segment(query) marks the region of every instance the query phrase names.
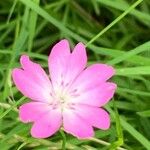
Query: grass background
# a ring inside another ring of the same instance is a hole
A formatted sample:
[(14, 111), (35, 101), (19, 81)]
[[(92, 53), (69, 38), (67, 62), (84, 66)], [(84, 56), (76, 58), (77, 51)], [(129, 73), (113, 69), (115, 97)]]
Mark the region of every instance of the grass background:
[[(122, 150), (150, 150), (150, 79), (150, 4), (150, 0), (40, 0), (6, 0), (0, 2), (0, 150), (51, 150), (64, 149), (89, 150), (104, 150), (108, 149), (113, 150), (117, 149)], [(31, 137), (29, 132), (31, 125), (21, 123), (18, 118), (18, 106), (28, 100), (21, 95), (13, 84), (11, 78), (11, 72), (12, 68), (20, 66), (19, 62), (19, 58), (21, 54), (25, 53), (32, 57), (33, 60), (41, 64), (47, 71), (47, 57), (53, 44), (63, 38), (68, 38), (72, 47), (78, 42), (82, 40), (86, 45), (89, 59), (88, 64), (99, 63), (106, 63), (114, 66), (117, 70), (116, 75), (112, 80), (117, 83), (118, 87), (115, 97), (105, 108), (110, 112), (112, 123), (111, 128), (106, 131), (96, 130), (95, 137), (88, 140), (79, 140), (72, 136), (65, 134), (61, 131), (47, 139), (35, 139)]]

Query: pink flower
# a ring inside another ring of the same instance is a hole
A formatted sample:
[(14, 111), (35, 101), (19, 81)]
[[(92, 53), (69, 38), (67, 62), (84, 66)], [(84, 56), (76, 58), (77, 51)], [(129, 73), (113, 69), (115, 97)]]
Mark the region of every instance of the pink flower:
[(84, 44), (78, 43), (71, 54), (69, 44), (67, 40), (62, 40), (54, 46), (48, 59), (49, 71), (50, 75), (50, 79), (40, 65), (31, 61), (28, 56), (22, 55), (20, 60), (22, 67), (22, 69), (15, 68), (12, 74), (14, 82), (19, 90), (27, 97), (33, 100), (33, 101), (22, 105), (19, 109), (19, 114), (21, 121), (25, 123), (29, 122), (33, 122), (33, 125), (31, 131), (32, 136), (36, 138), (46, 138), (52, 135), (62, 127), (63, 127), (66, 132), (71, 134), (79, 138), (88, 138), (94, 136), (93, 126), (94, 127), (104, 130), (108, 129), (110, 125), (110, 118), (108, 113), (104, 109), (99, 107), (104, 106), (113, 96), (116, 88), (116, 84), (106, 81), (115, 73), (114, 69), (110, 66), (103, 64), (95, 64), (87, 68), (86, 69), (87, 59), (86, 50)]

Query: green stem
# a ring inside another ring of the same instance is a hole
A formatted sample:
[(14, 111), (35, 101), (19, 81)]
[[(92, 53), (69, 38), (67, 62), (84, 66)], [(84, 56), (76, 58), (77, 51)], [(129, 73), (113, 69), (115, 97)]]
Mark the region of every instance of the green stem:
[[(110, 146), (111, 144), (107, 142), (93, 137), (93, 138), (88, 139), (92, 141), (93, 141), (106, 146)], [(117, 150), (127, 150), (127, 149), (120, 147), (118, 147)]]
[(62, 150), (66, 150), (66, 138), (65, 134), (63, 130), (60, 130), (60, 133), (62, 137)]
[(13, 109), (18, 105), (24, 100), (25, 100), (26, 97), (23, 97), (20, 99), (9, 108), (3, 113), (0, 115), (0, 119), (1, 119), (5, 116)]

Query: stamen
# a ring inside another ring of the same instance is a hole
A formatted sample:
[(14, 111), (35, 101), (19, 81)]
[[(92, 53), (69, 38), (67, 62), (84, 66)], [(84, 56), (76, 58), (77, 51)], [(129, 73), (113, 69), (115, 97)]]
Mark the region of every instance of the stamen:
[(53, 96), (53, 95), (50, 91), (50, 96), (54, 97)]
[(73, 103), (69, 103), (68, 106), (70, 109), (75, 109), (75, 104)]
[(64, 86), (64, 81), (61, 81), (61, 86)]

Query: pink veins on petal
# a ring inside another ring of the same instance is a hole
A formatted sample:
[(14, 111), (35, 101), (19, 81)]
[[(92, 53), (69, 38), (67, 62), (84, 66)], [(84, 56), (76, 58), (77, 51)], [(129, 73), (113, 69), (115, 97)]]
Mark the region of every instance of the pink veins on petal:
[(64, 39), (59, 42), (53, 47), (48, 59), (48, 63), (49, 69), (50, 79), (40, 65), (31, 61), (28, 56), (22, 54), (20, 61), (22, 68), (14, 68), (12, 74), (13, 80), (15, 84), (19, 90), (24, 95), (33, 101), (22, 105), (19, 109), (19, 116), (21, 121), (25, 123), (32, 122), (33, 124), (31, 131), (32, 136), (36, 138), (46, 138), (57, 132), (60, 128), (62, 126), (66, 132), (71, 134), (79, 138), (88, 138), (94, 136), (94, 132), (93, 127), (95, 127), (104, 130), (108, 129), (110, 125), (110, 118), (108, 113), (101, 107), (105, 105), (113, 96), (116, 88), (116, 84), (106, 81), (113, 76), (115, 72), (113, 67), (109, 66), (105, 64), (95, 64), (90, 66), (86, 68), (87, 60), (86, 50), (84, 44), (78, 43), (75, 47), (71, 53), (68, 41)]

